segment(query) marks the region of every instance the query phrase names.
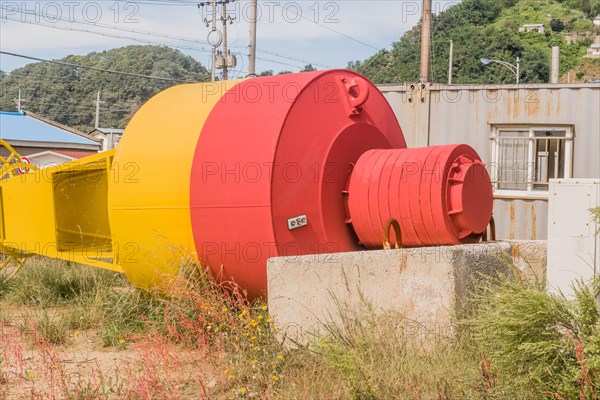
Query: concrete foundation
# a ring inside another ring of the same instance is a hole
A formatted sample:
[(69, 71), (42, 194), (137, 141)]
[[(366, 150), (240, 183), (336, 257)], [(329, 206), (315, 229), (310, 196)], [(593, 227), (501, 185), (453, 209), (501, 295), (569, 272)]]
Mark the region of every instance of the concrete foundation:
[[(268, 297), (269, 309), (282, 333), (290, 337), (303, 341), (314, 335), (324, 334), (326, 324), (340, 323), (343, 314), (395, 312), (402, 315), (404, 321), (409, 321), (423, 334), (432, 333), (450, 335), (454, 332), (456, 318), (462, 311), (462, 306), (468, 298), (476, 281), (486, 275), (491, 276), (510, 272), (513, 264), (520, 269), (528, 265), (545, 263), (545, 242), (539, 242), (528, 247), (525, 243), (490, 242), (481, 244), (403, 249), (271, 258), (268, 262)], [(523, 246), (537, 251), (523, 252)], [(523, 253), (528, 255), (528, 261), (522, 258)], [(543, 261), (538, 257), (539, 253), (544, 255)]]
[(547, 273), (547, 241), (536, 240), (532, 241), (516, 240), (507, 242), (512, 246), (512, 257), (513, 263), (517, 270), (521, 272), (523, 278), (532, 281), (545, 281)]

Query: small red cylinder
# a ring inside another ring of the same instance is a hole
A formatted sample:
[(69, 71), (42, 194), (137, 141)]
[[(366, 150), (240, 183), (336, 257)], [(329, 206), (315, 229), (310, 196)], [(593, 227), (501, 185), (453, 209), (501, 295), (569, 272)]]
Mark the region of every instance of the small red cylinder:
[[(445, 245), (478, 242), (491, 219), (493, 203), (492, 189), (489, 175), (475, 150), (466, 145), (448, 145), (412, 149), (389, 149), (368, 151), (361, 156), (355, 166), (350, 178), (348, 208), (352, 225), (362, 244), (368, 247), (381, 247), (384, 235), (384, 225), (391, 219), (397, 220), (401, 226), (402, 246)], [(392, 233), (392, 241), (396, 240)]]

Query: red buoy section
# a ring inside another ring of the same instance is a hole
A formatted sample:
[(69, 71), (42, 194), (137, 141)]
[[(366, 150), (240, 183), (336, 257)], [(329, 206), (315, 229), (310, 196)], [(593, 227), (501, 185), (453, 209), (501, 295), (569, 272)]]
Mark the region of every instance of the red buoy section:
[[(387, 221), (394, 219), (400, 224), (402, 246), (442, 245), (479, 242), (491, 218), (493, 203), (492, 189), (489, 175), (475, 150), (466, 145), (447, 145), (412, 149), (370, 150), (360, 157), (353, 170), (349, 185), (348, 211), (351, 223), (362, 244), (368, 247), (381, 247), (384, 235), (384, 227)], [(392, 232), (392, 242), (397, 240)]]
[(269, 257), (350, 251), (361, 249), (352, 227), (346, 223), (345, 194), (352, 166), (366, 150), (406, 147), (402, 132), (395, 116), (386, 99), (372, 83), (352, 71), (333, 70), (259, 78), (244, 80), (223, 94), (221, 100), (214, 106), (203, 127), (195, 150), (190, 186), (190, 208), (192, 228), (199, 261), (210, 268), (221, 281), (233, 281), (247, 291), (248, 297), (252, 299), (266, 294), (266, 264)]

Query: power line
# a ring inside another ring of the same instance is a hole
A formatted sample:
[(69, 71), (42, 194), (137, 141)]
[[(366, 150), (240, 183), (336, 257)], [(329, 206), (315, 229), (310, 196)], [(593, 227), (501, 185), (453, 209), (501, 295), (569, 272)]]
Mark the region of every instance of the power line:
[(257, 57), (257, 59), (262, 61), (274, 63), (282, 65), (290, 66), (299, 69), (303, 67), (292, 64), (280, 61), (268, 59)]
[[(303, 59), (290, 56), (288, 56), (275, 52), (268, 51), (266, 50), (257, 49), (257, 51), (262, 53), (271, 55), (287, 59), (294, 61), (301, 62), (305, 64), (310, 64), (314, 66), (318, 66), (323, 67), (329, 69), (334, 68), (331, 66), (319, 63), (317, 63), (309, 61)], [(260, 59), (264, 61), (264, 60), (260, 58), (257, 59)], [(238, 46), (233, 46), (236, 47)]]
[(54, 60), (48, 60), (44, 59), (20, 54), (3, 51), (0, 51), (0, 54), (10, 55), (11, 56), (28, 59), (36, 61), (46, 62), (61, 65), (67, 66), (75, 68), (80, 68), (93, 70), (102, 72), (111, 73), (142, 78), (149, 79), (167, 81), (185, 83), (197, 83), (197, 81), (192, 81), (175, 79), (173, 78), (159, 77), (134, 73), (127, 72), (114, 70), (104, 69), (96, 67), (82, 65), (78, 64), (70, 63)]
[[(25, 67), (21, 67), (10, 70), (4, 70), (8, 77), (12, 77), (16, 79), (21, 79), (26, 78), (30, 88), (25, 88), (23, 92), (34, 92), (39, 87), (41, 92), (45, 89), (44, 85), (47, 85), (48, 80), (43, 78), (52, 77), (67, 83), (82, 82), (88, 80), (94, 80), (94, 83), (98, 83), (94, 77), (89, 75), (75, 76), (61, 76), (59, 71), (48, 70), (42, 73), (23, 69)], [(105, 95), (111, 97), (120, 96), (120, 93), (112, 91), (106, 92), (107, 89), (103, 87), (102, 90)], [(240, 68), (232, 71), (235, 77), (243, 77), (247, 75)], [(300, 68), (300, 67), (285, 63), (288, 65)], [(272, 62), (277, 63), (279, 61), (274, 60)], [(133, 100), (124, 100), (127, 101), (135, 101)], [(271, 59), (266, 61), (271, 62)]]
[[(178, 1), (174, 0), (165, 1), (167, 0), (115, 0), (116, 2), (125, 3), (130, 3), (147, 5), (170, 6), (189, 6), (197, 4), (199, 1), (192, 0), (188, 1), (182, 0)], [(379, 51), (380, 49), (368, 43), (325, 25), (319, 23), (319, 22), (297, 13), (293, 10), (285, 9), (286, 12), (292, 11), (297, 16), (300, 18), (305, 19), (313, 23), (337, 34), (375, 50)], [(282, 4), (278, 3), (273, 6), (285, 7)], [(324, 65), (311, 62), (308, 63), (311, 64), (324, 66)], [(347, 1), (355, 1), (359, 2), (365, 0), (344, 0)], [(407, 1), (405, 0), (383, 0), (386, 1)], [(331, 68), (326, 66), (325, 66), (327, 68)]]
[[(27, 95), (36, 97), (35, 102), (43, 104), (50, 104), (77, 107), (82, 107), (89, 108), (86, 106), (82, 106), (75, 103), (69, 103), (69, 98), (65, 99), (66, 103), (56, 103), (56, 99), (50, 99), (46, 100), (43, 96), (48, 95), (47, 90), (48, 80), (38, 79), (30, 79), (28, 74), (27, 76), (27, 86), (21, 89), (24, 95)], [(139, 100), (133, 99), (121, 99), (122, 93), (118, 91), (116, 92), (106, 88), (102, 88), (104, 95), (112, 104), (123, 103), (123, 106), (136, 106), (139, 104)], [(36, 74), (36, 76), (43, 76), (47, 77), (49, 73), (43, 74)], [(4, 91), (8, 91), (5, 88)]]
[(116, 2), (125, 3), (131, 3), (147, 5), (171, 6), (192, 6), (196, 7), (199, 2), (196, 0), (192, 0), (188, 2), (183, 1), (165, 0), (154, 1), (152, 0), (135, 1), (123, 0), (115, 0)]
[[(62, 108), (60, 109), (69, 108), (80, 109), (79, 112), (84, 112), (81, 110), (90, 110), (90, 112), (95, 109), (94, 105), (87, 106), (85, 105), (72, 103), (67, 100), (63, 102), (58, 102), (54, 100), (50, 101), (46, 101), (42, 98), (38, 98), (31, 101), (27, 100), (27, 102), (39, 108), (42, 107), (46, 107), (49, 105)], [(114, 108), (114, 106), (118, 106), (118, 102), (113, 102), (112, 106), (103, 107), (102, 111), (121, 112), (130, 112), (133, 110), (140, 108), (142, 104), (131, 104), (129, 108)], [(127, 106), (125, 103), (123, 106)], [(52, 112), (58, 112), (57, 110)]]
[[(30, 24), (42, 26), (54, 29), (64, 30), (71, 31), (76, 31), (98, 35), (107, 37), (111, 37), (120, 39), (131, 40), (149, 44), (153, 44), (158, 45), (169, 47), (206, 52), (211, 52), (203, 48), (196, 48), (183, 46), (173, 45), (149, 41), (142, 39), (107, 34), (93, 31), (74, 28), (63, 27), (46, 24), (29, 22), (25, 22), (15, 19), (10, 18), (6, 18), (6, 19), (17, 22)], [(257, 57), (258, 60), (289, 66), (299, 69), (303, 67), (292, 64), (280, 61), (273, 60)], [(290, 57), (282, 57), (280, 54), (279, 57), (286, 58)], [(323, 65), (314, 63), (314, 65)], [(306, 62), (301, 60), (298, 62)], [(307, 62), (311, 65), (313, 63)]]
[[(130, 28), (125, 28), (97, 22), (92, 22), (84, 21), (73, 18), (65, 18), (55, 14), (51, 15), (50, 14), (38, 13), (33, 10), (13, 10), (21, 14), (29, 15), (46, 18), (52, 21), (60, 21), (85, 25), (87, 26), (91, 25), (97, 27), (145, 35), (169, 39), (194, 43), (203, 44), (208, 44), (207, 42), (196, 39), (181, 36), (165, 34), (156, 32), (141, 30)], [(3, 18), (18, 22), (34, 24), (38, 24), (38, 22), (31, 22), (24, 20), (13, 19), (6, 16)], [(7, 11), (7, 7), (0, 6), (0, 9)]]
[[(200, 40), (181, 36), (164, 34), (155, 32), (135, 29), (118, 27), (113, 25), (83, 21), (72, 18), (67, 19), (57, 15), (49, 15), (37, 13), (35, 11), (17, 10), (21, 14), (44, 17), (53, 20), (73, 23), (126, 32), (186, 42), (195, 43), (203, 45), (209, 43)], [(111, 35), (100, 32), (74, 28), (64, 27), (56, 25), (44, 24), (40, 22), (32, 22), (20, 19), (11, 18), (5, 15), (4, 19), (16, 22), (43, 26), (56, 29), (76, 31), (121, 39), (131, 40), (151, 44), (166, 45), (163, 43), (148, 41), (141, 39), (116, 35)], [(264, 49), (257, 49), (257, 51), (263, 53), (290, 60), (327, 68), (332, 68), (331, 66), (311, 61)], [(170, 44), (167, 46), (188, 50), (200, 51), (210, 53), (210, 50), (203, 48), (194, 48)], [(229, 45), (230, 48), (246, 49), (246, 46), (234, 45)], [(0, 9), (7, 11), (6, 7), (0, 6)], [(270, 61), (263, 59), (261, 61)]]
[[(336, 30), (328, 26), (319, 23), (319, 22), (302, 15), (302, 13), (299, 14), (292, 10), (291, 11), (297, 16), (321, 27), (331, 31), (358, 43), (368, 47), (375, 50), (379, 51), (380, 49), (374, 46), (344, 33)], [(278, 3), (274, 5), (283, 8), (281, 4)], [(286, 12), (290, 10), (286, 8)]]
[[(117, 35), (89, 30), (85, 29), (46, 24), (40, 22), (36, 22), (24, 21), (8, 17), (4, 17), (4, 19), (16, 22), (28, 24), (37, 26), (41, 26), (60, 30), (80, 32), (93, 34), (101, 36), (115, 38), (117, 39), (130, 40), (148, 44), (161, 45), (165, 45), (167, 44), (138, 38)], [(204, 48), (199, 48), (184, 46), (169, 44), (168, 46), (170, 47), (188, 50), (204, 52), (211, 52)]]

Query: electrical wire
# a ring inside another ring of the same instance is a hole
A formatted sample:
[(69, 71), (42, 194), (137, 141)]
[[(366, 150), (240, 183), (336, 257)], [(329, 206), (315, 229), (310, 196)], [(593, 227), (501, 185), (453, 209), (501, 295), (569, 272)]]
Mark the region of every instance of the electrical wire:
[[(195, 43), (205, 45), (209, 42), (196, 39), (180, 36), (130, 28), (125, 28), (107, 24), (96, 22), (92, 22), (84, 21), (73, 18), (64, 18), (55, 14), (49, 15), (51, 14), (38, 13), (31, 10), (13, 10), (0, 5), (0, 10), (18, 12), (21, 14), (39, 17), (53, 21), (59, 21), (97, 27), (114, 30), (145, 35), (181, 41)], [(33, 24), (39, 23), (38, 21), (32, 22), (21, 19), (14, 19), (7, 16), (3, 16), (3, 19), (11, 20), (17, 22)]]
[[(124, 28), (112, 25), (95, 22), (89, 22), (71, 18), (64, 18), (58, 15), (41, 14), (34, 11), (20, 10), (14, 10), (25, 15), (30, 15), (47, 18), (53, 21), (60, 21), (79, 24), (120, 31), (186, 42), (195, 43), (204, 45), (209, 42), (187, 37), (166, 34), (130, 28)], [(152, 44), (165, 45), (164, 43), (145, 41), (141, 39), (108, 34), (94, 31), (72, 28), (63, 27), (55, 25), (44, 24), (40, 22), (32, 22), (21, 19), (17, 19), (4, 16), (3, 19), (10, 20), (16, 22), (37, 25), (64, 30), (76, 31), (94, 34), (121, 39), (133, 40), (145, 43)], [(272, 55), (277, 57), (325, 68), (332, 68), (331, 66), (291, 56), (285, 54), (257, 48), (257, 52)], [(182, 49), (200, 51), (210, 53), (211, 51), (204, 48), (195, 48), (169, 44), (168, 46)], [(248, 46), (231, 45), (228, 47), (242, 49)], [(0, 10), (10, 10), (5, 7), (0, 5)]]
[[(131, 40), (144, 43), (189, 50), (201, 51), (202, 52), (210, 53), (211, 51), (207, 50), (203, 48), (196, 48), (183, 46), (173, 45), (149, 41), (142, 39), (107, 34), (99, 32), (92, 31), (74, 28), (62, 27), (51, 25), (39, 23), (27, 22), (22, 23), (33, 24), (37, 26), (42, 26), (54, 29), (66, 30), (71, 31), (76, 31), (110, 37), (127, 40)], [(260, 57), (256, 57), (256, 59), (267, 62), (283, 65), (290, 66), (299, 69), (303, 67), (297, 65), (275, 60)], [(17, 22), (23, 22), (15, 19), (8, 18), (7, 19)], [(233, 53), (239, 55), (241, 53)]]
[[(330, 27), (313, 20), (295, 12), (294, 10), (291, 10), (296, 16), (297, 16), (319, 26), (342, 36), (353, 41), (368, 47), (375, 50), (379, 51), (380, 49), (370, 44), (355, 38), (342, 32), (336, 30)], [(282, 4), (276, 4), (274, 5), (283, 8)], [(291, 11), (288, 8), (286, 11)]]
[(45, 62), (77, 68), (89, 69), (102, 72), (118, 74), (128, 76), (143, 78), (147, 79), (167, 81), (185, 83), (197, 83), (197, 81), (181, 80), (173, 78), (161, 77), (140, 74), (121, 71), (105, 69), (101, 68), (71, 63), (64, 62), (55, 60), (49, 60), (36, 57), (30, 56), (9, 52), (4, 51), (0, 51), (0, 55), (1, 54), (37, 61)]
[[(51, 105), (59, 107), (66, 107), (75, 108), (87, 110), (95, 110), (95, 105), (90, 105), (88, 106), (80, 104), (76, 104), (67, 102), (63, 103), (52, 101), (40, 101), (38, 99), (31, 101), (25, 101), (29, 104), (34, 104), (38, 106)], [(117, 109), (109, 107), (102, 107), (103, 110), (109, 110), (123, 112), (128, 112), (132, 109), (122, 109), (124, 108)]]
[(211, 50), (202, 47), (200, 48), (185, 46), (176, 45), (172, 44), (167, 45), (163, 43), (143, 39), (100, 32), (83, 29), (79, 28), (67, 27), (56, 25), (46, 24), (38, 22), (25, 21), (8, 17), (3, 17), (4, 19), (16, 22), (28, 24), (37, 26), (41, 26), (59, 30), (70, 31), (94, 34), (101, 36), (108, 37), (125, 40), (130, 40), (142, 43), (157, 45), (161, 45), (180, 49), (204, 52), (207, 53), (211, 53)]

